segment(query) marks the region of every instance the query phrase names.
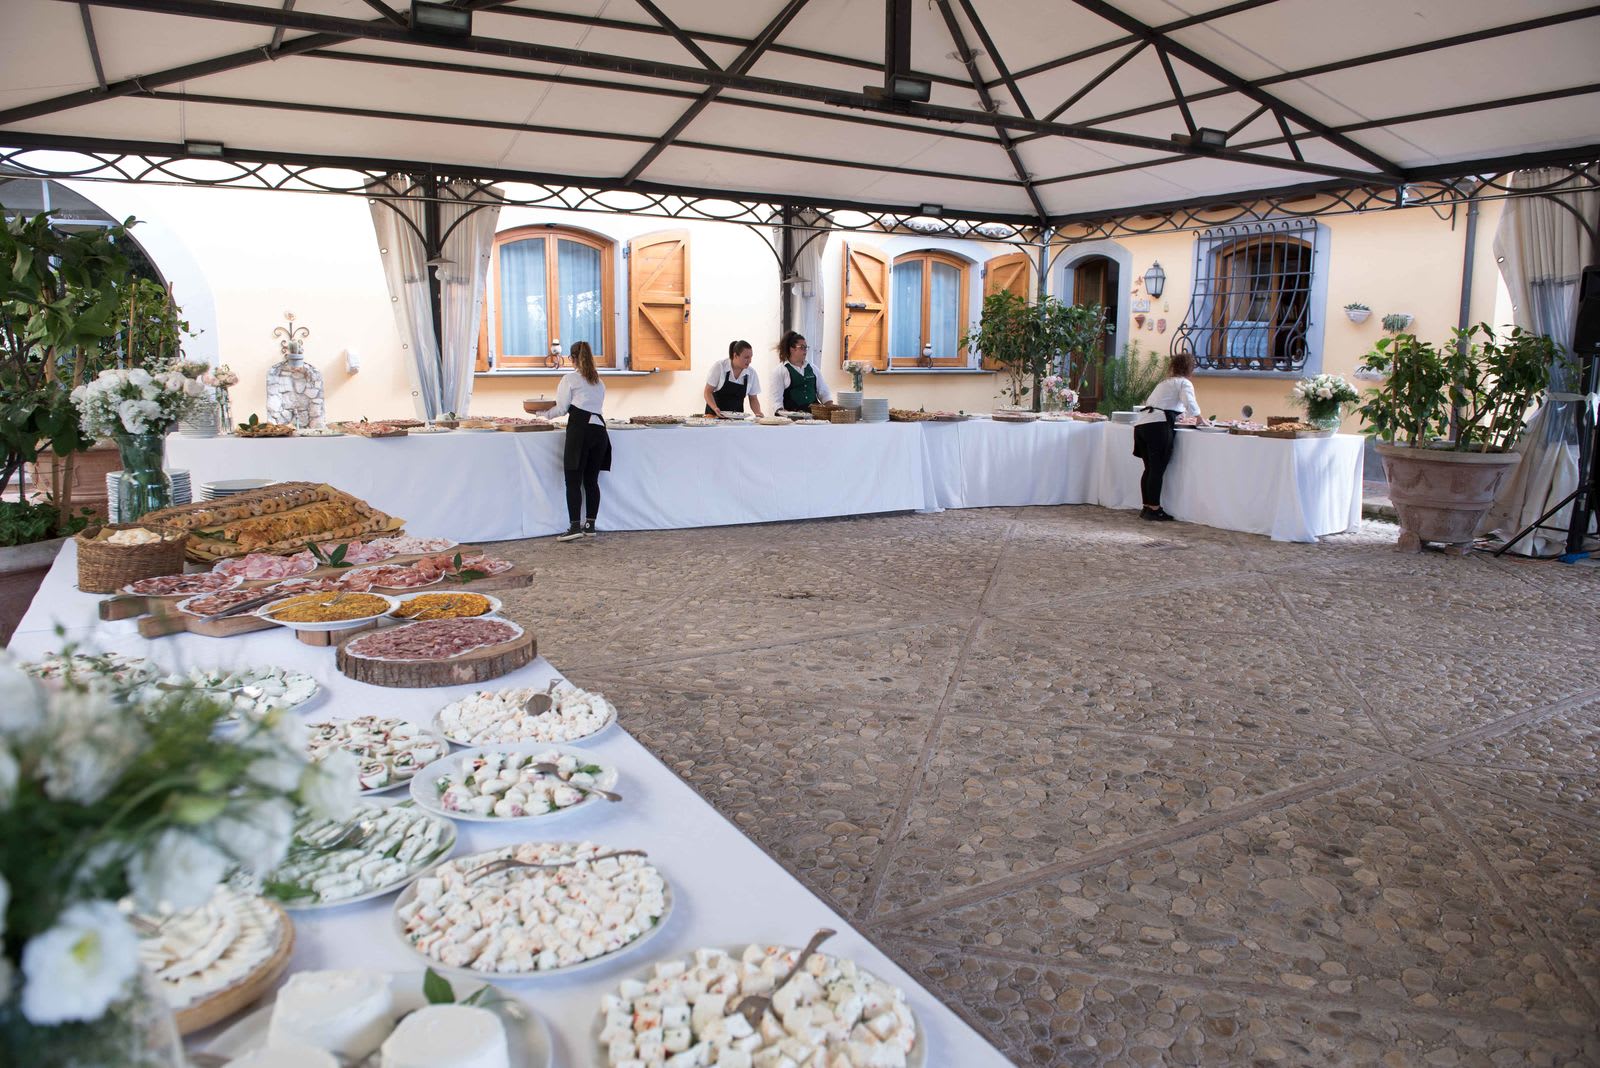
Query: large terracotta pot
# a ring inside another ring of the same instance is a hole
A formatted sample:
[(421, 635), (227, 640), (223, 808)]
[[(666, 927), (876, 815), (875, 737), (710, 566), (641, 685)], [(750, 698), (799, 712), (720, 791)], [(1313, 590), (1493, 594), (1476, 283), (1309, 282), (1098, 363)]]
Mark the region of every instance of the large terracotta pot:
[[(115, 444), (107, 442), (73, 455), (73, 510), (88, 506), (98, 518), (107, 515), (106, 475), (122, 469), (120, 454)], [(29, 465), (29, 493), (42, 495), (49, 492), (52, 482), (52, 472), (57, 464), (64, 463), (65, 459), (47, 451), (40, 456), (38, 461)]]
[(0, 547), (0, 645), (7, 644), (30, 604), (66, 539), (56, 538), (47, 541), (9, 547)]
[(1408, 447), (1379, 442), (1375, 444), (1389, 480), (1390, 496), (1398, 515), (1401, 531), (1397, 547), (1402, 551), (1420, 551), (1427, 542), (1443, 543), (1447, 553), (1462, 554), (1470, 551), (1478, 525), (1493, 504), (1505, 479), (1522, 460), (1520, 453), (1475, 453)]

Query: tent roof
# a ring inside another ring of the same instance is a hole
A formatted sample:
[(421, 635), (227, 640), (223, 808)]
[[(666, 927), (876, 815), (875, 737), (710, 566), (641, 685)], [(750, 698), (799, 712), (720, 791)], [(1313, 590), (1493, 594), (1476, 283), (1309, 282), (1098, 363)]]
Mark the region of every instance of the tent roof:
[[(5, 0), (0, 50), (0, 144), (126, 148), (222, 142), (232, 158), (426, 163), (468, 174), (514, 175), (586, 186), (890, 209), (939, 204), (947, 214), (1031, 222), (1109, 214), (1144, 205), (1202, 203), (1249, 191), (1338, 182), (1395, 184), (1600, 148), (1600, 92), (1592, 60), (1600, 51), (1600, 8), (1573, 0), (1340, 0), (887, 0), (454, 0), (473, 9), (472, 37), (419, 36), (386, 0)], [(901, 3), (912, 24), (907, 71), (932, 80), (931, 102), (894, 107), (862, 91), (884, 83), (886, 15)], [(1207, 151), (1173, 142), (1198, 127), (1227, 132), (1226, 149)]]

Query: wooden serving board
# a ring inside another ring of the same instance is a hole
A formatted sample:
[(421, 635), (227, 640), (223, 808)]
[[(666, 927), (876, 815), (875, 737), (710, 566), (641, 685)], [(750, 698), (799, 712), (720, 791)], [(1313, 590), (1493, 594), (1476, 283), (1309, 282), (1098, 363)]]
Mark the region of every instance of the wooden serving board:
[(516, 433), (527, 432), (551, 431), (558, 429), (552, 423), (529, 423), (527, 424), (502, 424), (498, 427), (499, 431)]
[(535, 636), (527, 630), (515, 641), (480, 649), (448, 660), (425, 661), (402, 661), (374, 660), (351, 656), (346, 653), (345, 642), (341, 640), (336, 656), (337, 667), (347, 677), (373, 685), (396, 688), (422, 688), (481, 683), (507, 674), (531, 662), (538, 655)]
[(229, 637), (277, 628), (279, 625), (249, 613), (211, 620), (164, 608), (137, 620), (138, 633), (148, 639), (187, 633), (210, 637)]
[(268, 905), (278, 913), (280, 942), (274, 953), (255, 970), (237, 983), (174, 1013), (179, 1034), (185, 1036), (233, 1016), (258, 1000), (271, 988), (287, 969), (295, 943), (295, 927), (287, 913), (276, 903), (268, 901)]

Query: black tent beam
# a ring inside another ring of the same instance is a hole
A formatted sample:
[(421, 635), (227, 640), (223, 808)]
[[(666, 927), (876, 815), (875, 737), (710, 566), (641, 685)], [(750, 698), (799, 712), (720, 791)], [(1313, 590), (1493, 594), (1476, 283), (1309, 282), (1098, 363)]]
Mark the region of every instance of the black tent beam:
[[(622, 178), (625, 186), (636, 180), (722, 92), (723, 86), (714, 84), (703, 91), (699, 97), (654, 143), (634, 164)], [(766, 26), (760, 35), (747, 46), (726, 72), (737, 77), (745, 74), (776, 39), (809, 0), (790, 0)]]
[[(611, 71), (638, 76), (817, 101), (841, 108), (899, 112), (930, 121), (987, 125), (1163, 152), (1173, 150), (1170, 141), (1089, 127), (930, 104), (914, 104), (903, 107), (862, 94), (727, 71), (717, 72), (700, 68), (533, 43), (478, 37), (444, 37), (407, 32), (382, 20), (367, 22), (317, 14), (279, 11), (219, 0), (85, 0), (95, 5), (259, 25), (282, 25), (323, 33), (334, 39), (361, 38)], [(1193, 154), (1356, 181), (1371, 181), (1371, 173), (1350, 168), (1222, 149)], [(0, 112), (0, 125), (62, 108), (44, 103)], [(77, 106), (97, 98), (93, 95), (66, 106)], [(286, 49), (302, 42), (287, 43)]]
[[(668, 32), (660, 26), (568, 12), (552, 11), (514, 6), (496, 9), (495, 14), (653, 35), (664, 35)], [(876, 61), (776, 43), (768, 48), (768, 52), (855, 68), (881, 75), (883, 67)], [(743, 49), (751, 43), (748, 38), (691, 29), (683, 31), (696, 42), (734, 46)], [(963, 89), (968, 87), (964, 80), (940, 74), (914, 72), (916, 77), (925, 78), (935, 83)]]
[[(562, 72), (477, 66), (425, 59), (318, 49), (304, 54), (306, 58), (520, 80), (560, 83), (566, 85), (659, 96), (693, 102), (701, 94), (692, 90), (647, 84), (612, 82)], [(718, 102), (723, 105), (833, 121), (865, 125), (911, 133), (926, 134), (926, 127), (855, 112), (827, 112), (782, 103), (772, 100), (722, 95)], [(948, 130), (941, 133), (943, 137), (992, 145), (999, 143), (993, 136), (960, 130)]]
[(80, 3), (79, 8), (88, 51), (91, 59), (98, 87), (102, 91), (107, 90), (107, 83), (94, 29), (91, 10), (87, 4)]
[(677, 25), (653, 0), (634, 0), (637, 4), (702, 65), (709, 69), (720, 70), (720, 66), (709, 54), (704, 51), (696, 41)]
[[(957, 52), (965, 65), (983, 107), (993, 116), (998, 117), (998, 108), (984, 82), (974, 55), (967, 42), (948, 0), (936, 0), (937, 4)], [(995, 132), (1013, 169), (1024, 188), (1031, 204), (1041, 223), (1045, 224), (1049, 214), (1034, 188), (1029, 174), (1013, 144), (1010, 134), (996, 122)]]
[[(1170, 69), (1169, 56), (1177, 58), (1206, 76), (1244, 95), (1258, 104), (1267, 104), (1270, 109), (1373, 167), (1386, 176), (1398, 176), (1400, 169), (1394, 162), (1348, 137), (1338, 133), (1326, 124), (1268, 92), (1166, 34), (1123, 12), (1105, 0), (1072, 0), (1080, 7), (1112, 23), (1124, 31), (1148, 40), (1157, 47), (1174, 85), (1176, 80)], [(1192, 126), (1187, 104), (1180, 93), (1178, 98), (1186, 119)]]
[(367, 5), (391, 22), (402, 27), (409, 27), (409, 19), (382, 0), (363, 0)]
[(1149, 44), (1144, 41), (1137, 41), (1130, 49), (1078, 89), (1064, 101), (1045, 116), (1046, 121), (1053, 121), (1071, 108), (1143, 51)]
[(1229, 128), (1226, 134), (1230, 139), (1270, 110), (1266, 105), (1260, 105)]
[[(325, 104), (268, 100), (158, 90), (134, 96), (140, 98), (200, 105), (253, 108), (307, 114), (322, 114), (535, 134), (650, 145), (657, 139), (649, 134), (632, 134), (507, 121)], [(814, 156), (736, 145), (679, 140), (677, 146), (686, 149), (800, 163), (808, 163), (917, 177), (1012, 186), (1023, 184), (1014, 179), (952, 174), (900, 165), (839, 158), (820, 161)], [(0, 132), (0, 142), (8, 136)]]
[(1304, 159), (1303, 153), (1298, 144), (1298, 138), (1291, 131), (1286, 118), (1280, 112), (1272, 112), (1283, 135), (1283, 140), (1296, 159)]
[[(278, 26), (273, 31), (268, 47), (270, 51), (276, 52), (280, 49), (286, 28), (282, 26)], [(282, 6), (285, 11), (293, 10), (296, 0), (283, 0)]]
[[(1022, 115), (1029, 118), (1033, 118), (1033, 112), (1028, 104), (990, 34), (977, 12), (971, 0), (959, 0), (963, 11), (996, 70)], [(985, 92), (989, 87), (986, 83), (983, 87)]]
[(1188, 135), (1193, 138), (1198, 136), (1198, 130), (1183, 89), (1178, 80), (1166, 49), (1159, 43), (1152, 42), (1173, 96), (1173, 101), (1179, 109)]

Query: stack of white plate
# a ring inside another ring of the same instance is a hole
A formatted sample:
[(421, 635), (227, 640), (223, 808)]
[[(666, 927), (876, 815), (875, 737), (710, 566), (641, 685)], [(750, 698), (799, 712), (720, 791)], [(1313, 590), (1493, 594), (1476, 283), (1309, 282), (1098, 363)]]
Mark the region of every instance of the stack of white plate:
[(861, 421), (868, 423), (877, 423), (889, 421), (889, 407), (887, 398), (871, 397), (863, 397), (861, 404)]
[[(172, 505), (191, 504), (192, 498), (190, 472), (186, 470), (172, 470), (168, 472), (172, 485)], [(119, 522), (118, 488), (122, 471), (108, 472), (106, 478), (108, 522), (115, 524)]]
[(222, 480), (204, 483), (200, 487), (200, 501), (216, 501), (240, 493), (261, 488), (273, 484), (274, 480), (270, 479), (257, 478), (251, 479)]

